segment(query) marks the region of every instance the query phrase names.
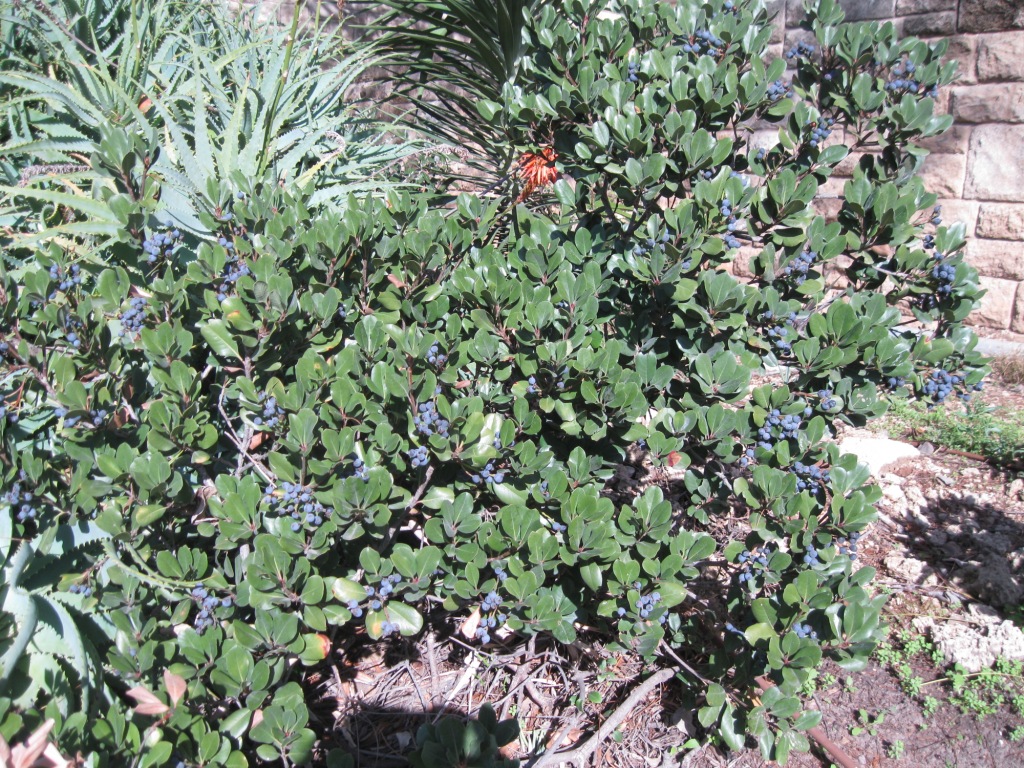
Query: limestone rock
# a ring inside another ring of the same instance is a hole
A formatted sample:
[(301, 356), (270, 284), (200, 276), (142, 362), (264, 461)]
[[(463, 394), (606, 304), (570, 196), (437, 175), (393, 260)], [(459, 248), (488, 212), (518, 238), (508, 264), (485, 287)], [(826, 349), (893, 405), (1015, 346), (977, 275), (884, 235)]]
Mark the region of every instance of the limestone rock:
[(851, 453), (857, 456), (860, 462), (866, 464), (874, 477), (878, 477), (884, 468), (903, 459), (919, 456), (919, 452), (916, 447), (899, 441), (871, 436), (854, 434), (844, 438), (838, 446), (841, 453)]
[(992, 666), (998, 657), (1002, 657), (1011, 660), (1024, 660), (1024, 634), (1012, 622), (1003, 620), (991, 609), (984, 606), (971, 605), (968, 610), (969, 617), (975, 621), (973, 625), (960, 622), (935, 622), (929, 629), (930, 635), (949, 663), (960, 664), (967, 672), (977, 672)]

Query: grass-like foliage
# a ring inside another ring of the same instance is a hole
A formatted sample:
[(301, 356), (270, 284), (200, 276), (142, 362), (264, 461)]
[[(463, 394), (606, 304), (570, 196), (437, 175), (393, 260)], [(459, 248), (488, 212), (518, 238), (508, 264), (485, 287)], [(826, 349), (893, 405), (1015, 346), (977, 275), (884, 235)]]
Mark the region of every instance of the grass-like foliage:
[[(769, 19), (756, 2), (563, 2), (504, 7), (522, 15), (522, 50), (499, 88), (473, 106), (500, 153), (523, 158), (511, 194), (440, 200), (393, 185), (376, 195), (351, 185), (374, 181), (376, 144), (352, 134), (338, 156), (324, 125), (345, 115), (343, 63), (319, 70), (322, 49), (221, 18), (214, 27), (183, 19), (164, 35), (128, 31), (146, 12), (124, 3), (122, 32), (142, 47), (174, 44), (189, 65), (179, 72), (159, 54), (128, 77), (90, 43), (40, 44), (0, 76), (10, 95), (4, 118), (20, 144), (5, 160), (2, 290), (0, 455), (5, 489), (8, 633), (0, 639), (2, 681), (29, 678), (40, 654), (55, 659), (68, 693), (50, 698), (13, 685), (0, 689), (5, 737), (54, 716), (60, 750), (104, 764), (299, 765), (322, 760), (340, 743), (309, 714), (316, 691), (301, 683), (342, 642), (396, 642), (459, 622), (481, 646), (516, 643), (541, 632), (567, 644), (580, 637), (678, 669), (704, 724), (734, 748), (751, 743), (783, 762), (820, 715), (801, 711), (800, 691), (824, 656), (857, 670), (881, 638), (872, 569), (858, 567), (855, 541), (876, 515), (867, 470), (828, 441), (837, 422), (860, 424), (883, 413), (890, 397), (941, 400), (977, 386), (984, 373), (963, 320), (978, 296), (976, 274), (962, 261), (963, 227), (943, 227), (914, 169), (923, 152), (912, 142), (947, 128), (928, 95), (952, 79), (940, 45), (898, 40), (891, 25), (845, 24), (832, 0), (811, 7), (806, 26), (818, 43), (795, 52), (792, 81), (781, 62), (765, 62)], [(423, 731), (415, 759), (493, 760), (514, 729), (489, 718), (478, 725)], [(656, 484), (630, 498), (608, 492), (617, 465), (639, 454), (674, 471), (670, 494)], [(814, 213), (813, 200), (851, 150), (865, 150), (834, 221)], [(83, 638), (82, 651), (62, 656), (26, 637), (28, 599), (38, 622)], [(29, 588), (19, 577), (27, 546), (54, 559)], [(9, 35), (25, 35), (27, 3), (3, 5)], [(752, 125), (775, 126), (779, 142), (760, 151), (748, 143)], [(48, 170), (17, 187), (26, 166), (75, 161), (79, 170)], [(743, 247), (750, 267), (741, 278), (726, 269)], [(914, 313), (921, 329), (906, 326), (900, 309)], [(92, 87), (112, 101), (91, 105)]]

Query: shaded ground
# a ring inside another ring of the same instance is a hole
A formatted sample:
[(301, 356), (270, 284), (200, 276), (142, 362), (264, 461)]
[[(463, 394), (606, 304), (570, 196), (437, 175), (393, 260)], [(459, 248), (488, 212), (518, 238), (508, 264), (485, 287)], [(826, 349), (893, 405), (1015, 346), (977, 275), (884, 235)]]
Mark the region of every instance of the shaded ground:
[[(320, 681), (324, 697), (317, 714), (340, 746), (355, 754), (359, 766), (401, 765), (419, 727), (449, 712), (458, 714), (492, 701), (500, 718), (518, 716), (523, 734), (505, 753), (537, 768), (561, 765), (556, 757), (536, 759), (543, 752), (570, 749), (586, 741), (650, 672), (635, 659), (617, 657), (588, 642), (585, 629), (575, 645), (567, 648), (542, 640), (489, 654), (464, 643), (455, 624), (443, 635), (392, 647), (388, 655), (359, 656), (358, 648), (340, 649), (333, 675)], [(903, 460), (879, 474), (884, 493), (880, 519), (861, 541), (861, 561), (878, 568), (877, 587), (892, 594), (885, 616), (893, 638), (940, 637), (955, 643), (977, 637), (982, 646), (995, 636), (1003, 618), (1024, 619), (1024, 481), (970, 457), (938, 449), (927, 455)], [(941, 665), (920, 653), (908, 659), (902, 687), (894, 665), (876, 657), (864, 672), (851, 675), (825, 665), (812, 700), (823, 715), (822, 730), (861, 765), (900, 768), (1024, 767), (1024, 741), (1012, 742), (1008, 735), (1024, 721), (1011, 702), (1020, 680), (1007, 678), (1007, 700), (984, 718), (964, 713), (947, 701), (953, 694)], [(753, 768), (768, 765), (755, 749), (736, 755), (712, 745), (686, 750), (691, 732), (704, 741), (679, 684), (672, 682), (652, 691), (587, 759), (585, 765), (629, 768), (671, 766)], [(1024, 410), (1021, 385), (994, 386), (984, 394), (985, 402), (1004, 408)], [(796, 768), (827, 768), (831, 763), (819, 750), (790, 758)], [(907, 675), (919, 677), (922, 686), (915, 696), (904, 689)], [(619, 480), (627, 486), (645, 480), (629, 472)], [(1000, 631), (1020, 636), (1024, 658), (1024, 636), (1007, 623)], [(924, 696), (935, 697), (934, 713), (923, 708)]]

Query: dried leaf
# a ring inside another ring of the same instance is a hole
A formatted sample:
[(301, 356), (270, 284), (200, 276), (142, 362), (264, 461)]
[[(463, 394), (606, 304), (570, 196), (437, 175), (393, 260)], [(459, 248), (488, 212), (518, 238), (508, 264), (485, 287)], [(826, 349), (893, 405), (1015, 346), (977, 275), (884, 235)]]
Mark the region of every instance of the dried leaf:
[(139, 702), (134, 709), (136, 714), (147, 715), (160, 715), (167, 712), (171, 709), (153, 693), (140, 685), (128, 690), (127, 695)]
[(32, 768), (43, 754), (48, 744), (48, 736), (54, 725), (54, 719), (47, 719), (39, 728), (35, 730), (25, 743), (17, 745), (11, 750), (10, 763), (11, 768)]
[(183, 697), (187, 689), (187, 683), (182, 677), (165, 669), (163, 675), (165, 687), (169, 695), (172, 705), (176, 707)]
[(460, 629), (460, 633), (467, 639), (474, 639), (481, 620), (481, 613), (478, 606), (466, 619), (463, 623)]
[(667, 462), (670, 467), (673, 467), (679, 463), (682, 457), (675, 451), (671, 451), (668, 455)]
[(388, 274), (387, 278), (390, 283), (396, 287), (401, 289), (406, 287), (406, 285), (401, 279), (397, 277), (393, 274)]

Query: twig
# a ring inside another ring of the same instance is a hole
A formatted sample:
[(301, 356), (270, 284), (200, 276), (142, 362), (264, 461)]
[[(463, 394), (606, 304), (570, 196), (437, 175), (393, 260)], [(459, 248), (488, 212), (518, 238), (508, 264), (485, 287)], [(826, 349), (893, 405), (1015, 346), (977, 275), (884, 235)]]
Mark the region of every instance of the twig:
[(678, 670), (666, 668), (658, 671), (638, 686), (633, 691), (619, 706), (604, 723), (599, 726), (596, 733), (580, 746), (568, 752), (556, 753), (557, 743), (552, 745), (539, 760), (529, 765), (528, 768), (542, 768), (560, 763), (571, 763), (582, 767), (602, 742), (617, 729), (637, 705), (641, 703), (654, 689), (673, 678)]
[(435, 657), (436, 651), (436, 647), (433, 632), (427, 632), (427, 659), (431, 683), (431, 693), (430, 700), (432, 707), (436, 702), (439, 692), (439, 680)]

